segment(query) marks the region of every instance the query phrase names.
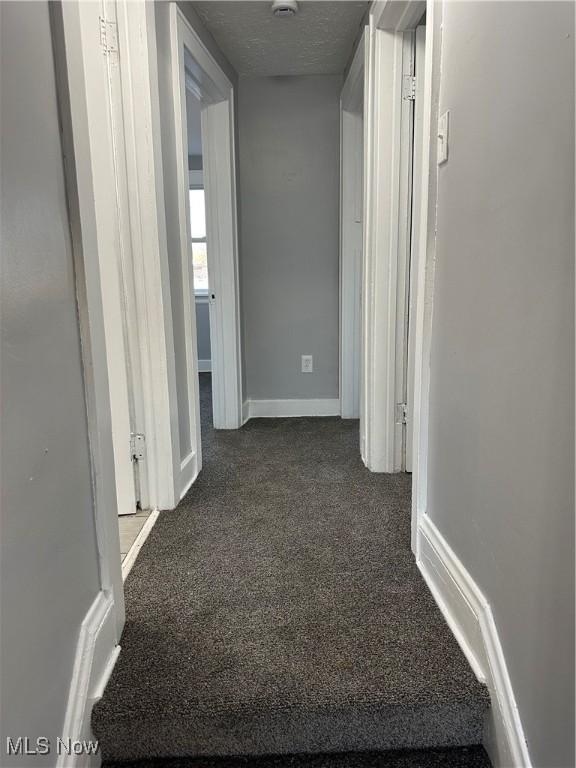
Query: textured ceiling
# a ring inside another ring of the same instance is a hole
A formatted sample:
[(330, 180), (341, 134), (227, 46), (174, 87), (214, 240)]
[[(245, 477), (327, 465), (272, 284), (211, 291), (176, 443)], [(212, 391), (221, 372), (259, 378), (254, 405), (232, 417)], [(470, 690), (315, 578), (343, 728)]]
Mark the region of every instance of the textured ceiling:
[(369, 2), (350, 2), (343, 0), (300, 0), (298, 15), (290, 18), (276, 18), (271, 11), (271, 3), (261, 0), (246, 2), (242, 0), (209, 0), (201, 2), (193, 2), (194, 7), (224, 53), (239, 75), (266, 76), (324, 74), (338, 74), (343, 72), (349, 57)]

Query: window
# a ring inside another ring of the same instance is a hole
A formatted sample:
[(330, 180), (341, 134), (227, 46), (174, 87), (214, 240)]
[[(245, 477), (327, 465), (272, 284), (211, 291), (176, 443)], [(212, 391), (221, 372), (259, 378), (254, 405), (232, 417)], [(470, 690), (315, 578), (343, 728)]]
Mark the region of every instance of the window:
[(208, 281), (206, 235), (205, 206), (204, 189), (200, 188), (189, 189), (190, 222), (191, 226), (192, 253), (194, 280), (194, 287), (195, 293), (208, 293)]

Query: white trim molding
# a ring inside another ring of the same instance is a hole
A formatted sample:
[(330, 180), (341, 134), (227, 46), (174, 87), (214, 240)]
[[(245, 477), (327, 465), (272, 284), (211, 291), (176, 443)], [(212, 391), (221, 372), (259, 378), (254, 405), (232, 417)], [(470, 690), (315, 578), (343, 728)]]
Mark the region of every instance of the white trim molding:
[(340, 416), (340, 401), (337, 397), (330, 399), (282, 399), (266, 400), (250, 399), (245, 402), (247, 415), (246, 420), (253, 418), (304, 417)]
[(141, 1), (130, 3), (109, 3), (107, 8), (116, 10), (119, 48), (122, 63), (109, 66), (112, 119), (111, 124), (115, 147), (117, 199), (121, 221), (119, 269), (122, 277), (124, 302), (123, 321), (125, 331), (131, 402), (131, 432), (146, 434), (145, 460), (137, 463), (139, 499), (143, 508), (171, 508), (175, 503), (172, 475), (177, 458), (171, 427), (173, 423), (171, 404), (175, 400), (173, 333), (166, 236), (165, 199), (164, 194), (154, 7)]
[(411, 65), (413, 33), (401, 29), (390, 31), (379, 28), (373, 11), (370, 16), (366, 48), (366, 80), (364, 100), (364, 205), (362, 315), (361, 449), (363, 461), (372, 472), (400, 472), (403, 466), (404, 423), (397, 416), (397, 405), (405, 401), (404, 377), (407, 317), (406, 292), (408, 269), (411, 165), (411, 108), (402, 95), (403, 76)]
[(365, 40), (365, 31), (360, 40), (349, 71), (341, 92), (340, 103), (340, 281), (340, 397), (342, 418), (360, 418), (361, 335), (361, 307), (363, 212), (363, 164), (364, 160), (363, 143), (363, 123)]
[[(176, 4), (170, 3), (170, 18), (173, 79), (172, 84), (176, 131), (175, 142), (178, 157), (187, 158), (186, 90), (201, 99), (201, 128), (206, 217), (206, 239), (209, 256), (208, 263), (210, 333), (214, 427), (220, 429), (237, 429), (241, 424), (242, 392), (237, 214), (236, 155), (234, 124), (234, 87)], [(188, 198), (189, 176), (187, 160), (178, 168), (179, 210), (181, 250), (186, 261), (190, 261)], [(189, 56), (194, 62), (193, 70), (185, 65)], [(200, 443), (199, 429), (197, 438)]]
[(449, 626), (479, 680), (486, 684), (490, 692), (491, 708), (486, 728), (485, 745), (495, 768), (532, 768), (530, 757), (505, 658), (490, 605), (474, 580), (430, 518), (426, 515), (422, 515), (419, 522), (418, 566)]
[(159, 510), (153, 510), (150, 514), (133, 542), (122, 563), (122, 573), (123, 581), (125, 581), (131, 570), (143, 545), (148, 537), (158, 518), (159, 514)]
[[(54, 47), (65, 154), (65, 168), (76, 279), (94, 494), (94, 512), (100, 571), (101, 588), (111, 596), (116, 632), (112, 644), (120, 636), (124, 623), (124, 601), (120, 561), (120, 547), (118, 527), (118, 496), (116, 489), (118, 460), (127, 465), (129, 453), (123, 457), (114, 451), (114, 432), (119, 433), (117, 418), (119, 411), (127, 408), (126, 383), (121, 381), (125, 358), (120, 329), (122, 321), (118, 265), (119, 217), (115, 196), (110, 192), (115, 186), (113, 143), (110, 127), (108, 66), (98, 39), (92, 32), (100, 26), (100, 5), (91, 3), (53, 3), (51, 9), (58, 44)], [(118, 369), (115, 377), (109, 378), (112, 368)], [(124, 465), (120, 470), (126, 479), (127, 473)], [(115, 398), (117, 408), (111, 407)]]
[(418, 251), (413, 253), (411, 283), (414, 295), (411, 339), (413, 359), (412, 426), (412, 548), (418, 559), (419, 537), (417, 533), (420, 518), (427, 509), (428, 439), (429, 423), (430, 358), (434, 293), (435, 240), (436, 222), (436, 198), (435, 175), (431, 175), (433, 158), (431, 152), (437, 141), (432, 127), (436, 118), (437, 106), (433, 99), (433, 69), (440, 52), (441, 35), (437, 33), (437, 26), (441, 19), (442, 8), (433, 0), (426, 2), (426, 33), (423, 94), (421, 163), (422, 175), (419, 181), (420, 191), (420, 208), (413, 211), (413, 217), (418, 219)]
[[(112, 593), (100, 591), (94, 600), (81, 625), (77, 643), (70, 688), (62, 735), (63, 740), (80, 741), (92, 739), (90, 720), (93, 706), (100, 699), (120, 652), (120, 647), (117, 642), (115, 611)], [(58, 768), (80, 768), (99, 765), (99, 755), (81, 755), (67, 754), (64, 750), (59, 756), (56, 764)]]

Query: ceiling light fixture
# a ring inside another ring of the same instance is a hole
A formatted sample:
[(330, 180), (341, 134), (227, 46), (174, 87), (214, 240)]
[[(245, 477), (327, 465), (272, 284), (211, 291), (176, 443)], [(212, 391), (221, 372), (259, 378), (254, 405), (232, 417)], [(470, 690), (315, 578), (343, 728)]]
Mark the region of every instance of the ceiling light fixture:
[(272, 3), (272, 13), (277, 17), (292, 17), (296, 15), (298, 11), (298, 3), (294, 0), (274, 0)]

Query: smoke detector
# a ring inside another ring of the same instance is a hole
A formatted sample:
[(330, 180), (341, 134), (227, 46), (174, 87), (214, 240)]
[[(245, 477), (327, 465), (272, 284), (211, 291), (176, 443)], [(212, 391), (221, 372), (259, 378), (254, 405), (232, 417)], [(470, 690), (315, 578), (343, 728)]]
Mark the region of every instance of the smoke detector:
[(296, 15), (298, 11), (298, 3), (294, 0), (274, 0), (272, 3), (272, 13), (277, 17), (292, 17)]

